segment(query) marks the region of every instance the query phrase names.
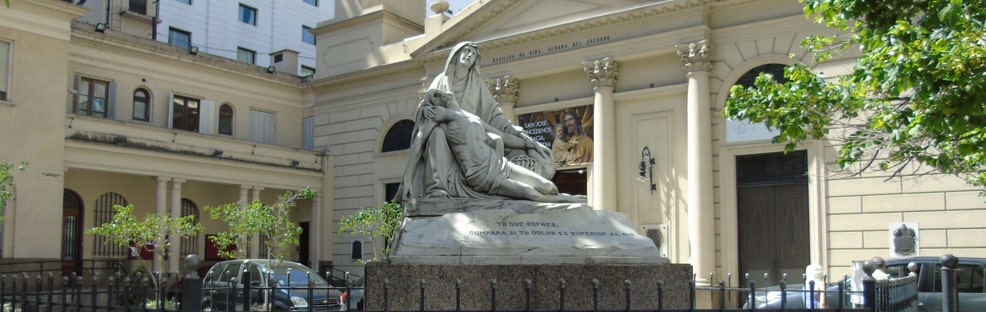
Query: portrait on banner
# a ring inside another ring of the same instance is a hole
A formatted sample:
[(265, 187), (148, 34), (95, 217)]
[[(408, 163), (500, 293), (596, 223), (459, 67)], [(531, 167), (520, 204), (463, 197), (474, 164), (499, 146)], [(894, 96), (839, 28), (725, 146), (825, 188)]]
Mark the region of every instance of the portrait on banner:
[(519, 120), (525, 131), (535, 140), (552, 150), (553, 160), (557, 166), (573, 166), (592, 162), (593, 152), (593, 132), (592, 105), (574, 107), (553, 111), (546, 111), (520, 115)]

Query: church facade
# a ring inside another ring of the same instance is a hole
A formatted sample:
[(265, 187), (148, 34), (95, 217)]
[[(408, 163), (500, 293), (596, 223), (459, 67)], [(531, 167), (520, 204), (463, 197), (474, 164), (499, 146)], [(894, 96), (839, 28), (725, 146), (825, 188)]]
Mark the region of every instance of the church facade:
[[(977, 189), (952, 176), (895, 177), (880, 171), (852, 175), (835, 165), (838, 141), (820, 140), (800, 144), (795, 152), (783, 153), (783, 145), (771, 143), (772, 131), (762, 125), (725, 119), (721, 113), (732, 85), (748, 85), (759, 72), (781, 73), (783, 66), (803, 61), (829, 76), (852, 69), (852, 54), (818, 65), (799, 43), (806, 36), (832, 32), (806, 19), (801, 2), (780, 0), (748, 1), (671, 0), (667, 1), (477, 1), (452, 16), (439, 0), (425, 18), (419, 13), (424, 1), (378, 1), (338, 1), (336, 18), (317, 26), (319, 64), (313, 84), (315, 96), (315, 146), (323, 146), (335, 157), (333, 213), (336, 218), (391, 200), (404, 172), (407, 150), (400, 142), (408, 139), (418, 103), (432, 78), (440, 73), (451, 48), (461, 41), (476, 42), (480, 50), (479, 69), (506, 115), (545, 145), (561, 147), (571, 143), (571, 132), (591, 139), (590, 158), (560, 159), (554, 181), (563, 191), (586, 195), (594, 208), (625, 213), (642, 234), (652, 238), (671, 262), (692, 264), (700, 283), (746, 273), (758, 277), (801, 276), (807, 264), (821, 264), (832, 277), (848, 274), (851, 262), (876, 256), (935, 255), (986, 256), (980, 238), (986, 229), (974, 221), (986, 217), (986, 206)], [(373, 257), (363, 238), (335, 235), (333, 265), (358, 270), (358, 260)]]

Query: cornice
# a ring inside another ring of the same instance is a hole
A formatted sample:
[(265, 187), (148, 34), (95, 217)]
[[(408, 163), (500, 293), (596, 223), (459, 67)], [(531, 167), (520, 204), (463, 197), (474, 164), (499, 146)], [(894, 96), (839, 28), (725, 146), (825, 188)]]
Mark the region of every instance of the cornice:
[(75, 21), (72, 25), (72, 41), (78, 44), (88, 41), (102, 49), (108, 47), (137, 53), (155, 55), (162, 58), (208, 68), (214, 70), (271, 81), (293, 86), (302, 86), (305, 78), (295, 75), (281, 72), (267, 73), (265, 69), (259, 66), (243, 63), (223, 57), (201, 52), (197, 55), (189, 55), (185, 49), (165, 43), (138, 37), (128, 34), (107, 29), (104, 33), (98, 33), (94, 31), (94, 25), (83, 22)]
[[(671, 0), (662, 2), (633, 7), (613, 13), (529, 31), (517, 34), (511, 34), (478, 42), (481, 49), (490, 49), (525, 43), (572, 33), (588, 29), (608, 26), (699, 7), (718, 2), (723, 0)], [(486, 6), (501, 4), (487, 11), (481, 10), (476, 13), (483, 13), (478, 16), (468, 16), (469, 23), (460, 26), (465, 20), (461, 21), (439, 36), (430, 43), (425, 45), (417, 52), (424, 55), (411, 54), (417, 62), (426, 63), (443, 59), (447, 56), (449, 48), (474, 30), (487, 22), (519, 1), (515, 0), (489, 2)]]
[(401, 16), (385, 10), (378, 10), (351, 18), (323, 25), (320, 25), (313, 30), (314, 35), (330, 32), (339, 31), (348, 28), (380, 20), (387, 20), (403, 26), (404, 27), (417, 29), (423, 33), (424, 29), (420, 23), (416, 23)]

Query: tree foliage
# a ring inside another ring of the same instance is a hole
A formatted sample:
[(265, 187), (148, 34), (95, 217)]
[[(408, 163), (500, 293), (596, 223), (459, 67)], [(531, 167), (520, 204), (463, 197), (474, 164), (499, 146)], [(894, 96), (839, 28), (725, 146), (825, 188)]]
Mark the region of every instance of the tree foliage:
[[(344, 233), (348, 232), (352, 235), (362, 235), (369, 238), (372, 252), (374, 256), (372, 260), (378, 260), (378, 257), (385, 258), (389, 255), (391, 248), (391, 244), (403, 220), (403, 207), (395, 201), (381, 203), (381, 206), (374, 208), (362, 208), (355, 214), (343, 217), (339, 220), (340, 226), (339, 233)], [(382, 239), (384, 247), (378, 252), (376, 249), (375, 239)]]
[(129, 248), (133, 254), (139, 254), (141, 250), (152, 251), (160, 260), (166, 256), (171, 243), (171, 238), (177, 239), (191, 237), (202, 231), (202, 226), (198, 224), (193, 215), (174, 217), (155, 213), (147, 214), (142, 221), (134, 214), (134, 205), (114, 205), (114, 215), (111, 221), (87, 230), (87, 234), (104, 236), (107, 243)]
[[(838, 35), (809, 37), (802, 42), (818, 63), (853, 53), (859, 54), (850, 73), (827, 78), (815, 73), (807, 63), (786, 67), (785, 76), (791, 80), (780, 84), (767, 75), (758, 76), (753, 87), (732, 87), (724, 113), (726, 117), (764, 123), (781, 132), (773, 141), (786, 143), (788, 151), (806, 139), (828, 139), (840, 141), (839, 165), (861, 171), (874, 167), (899, 175), (909, 168), (929, 166), (938, 172), (957, 175), (975, 185), (986, 186), (986, 1), (937, 0), (864, 1), (860, 0), (803, 0), (805, 15), (816, 22), (837, 30)], [(846, 130), (837, 135), (832, 129)]]
[[(14, 165), (5, 162), (0, 164), (0, 222), (3, 222), (8, 200), (14, 195), (8, 190), (14, 187), (13, 178), (9, 171), (14, 168)], [(25, 161), (17, 165), (17, 170), (23, 171), (27, 164)]]
[[(238, 202), (213, 207), (209, 206), (204, 207), (213, 220), (221, 220), (229, 224), (229, 231), (219, 233), (211, 239), (219, 250), (219, 256), (227, 258), (246, 258), (246, 248), (255, 237), (260, 237), (262, 244), (268, 247), (269, 257), (273, 259), (283, 259), (287, 257), (288, 247), (300, 245), (299, 238), (302, 230), (298, 225), (290, 220), (290, 210), (294, 207), (297, 200), (314, 198), (317, 194), (308, 188), (295, 192), (287, 192), (281, 195), (276, 203), (268, 205), (256, 200), (243, 208)], [(236, 249), (230, 250), (234, 245)]]

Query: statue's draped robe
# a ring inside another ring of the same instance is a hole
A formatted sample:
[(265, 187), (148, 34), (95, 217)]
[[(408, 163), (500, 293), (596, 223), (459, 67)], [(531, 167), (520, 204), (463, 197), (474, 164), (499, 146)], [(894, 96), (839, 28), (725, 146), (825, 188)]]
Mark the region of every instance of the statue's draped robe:
[[(500, 198), (468, 187), (464, 180), (464, 175), (458, 167), (445, 138), (444, 131), (433, 122), (423, 116), (422, 106), (427, 104), (423, 101), (419, 104), (416, 116), (416, 126), (412, 134), (412, 146), (400, 191), (397, 196), (397, 201), (412, 198), (433, 197)], [(452, 93), (463, 110), (474, 114), (494, 128), (508, 135), (522, 135), (522, 130), (513, 125), (511, 121), (503, 116), (502, 110), (490, 91), (488, 86), (480, 76), (477, 67), (480, 62), (480, 57), (478, 53), (466, 77), (458, 80), (454, 76), (456, 66), (460, 66), (458, 53), (464, 46), (475, 44), (470, 42), (461, 42), (451, 50), (442, 73), (438, 74), (432, 82), (430, 88)], [(554, 167), (550, 153), (545, 160), (539, 158), (539, 165), (546, 167), (553, 176)], [(526, 151), (505, 149), (507, 159)]]

